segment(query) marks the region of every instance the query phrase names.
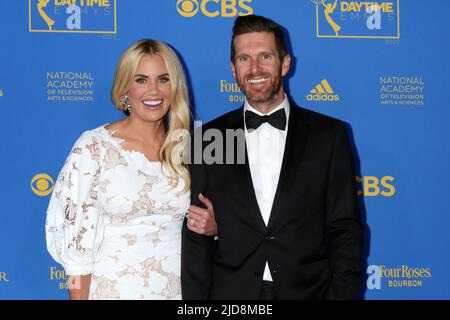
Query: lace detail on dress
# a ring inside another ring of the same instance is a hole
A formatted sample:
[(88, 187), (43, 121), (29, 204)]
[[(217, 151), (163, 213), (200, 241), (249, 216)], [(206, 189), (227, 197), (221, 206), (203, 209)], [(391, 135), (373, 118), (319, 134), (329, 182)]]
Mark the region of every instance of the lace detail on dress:
[(47, 213), (46, 229), (48, 250), (56, 261), (62, 264), (68, 275), (92, 274), (90, 293), (90, 299), (181, 299), (180, 274), (181, 229), (184, 216), (189, 206), (190, 198), (189, 192), (181, 195), (176, 195), (183, 188), (182, 179), (176, 188), (171, 189), (167, 178), (162, 172), (161, 163), (148, 161), (137, 152), (127, 152), (121, 145), (121, 139), (115, 138), (102, 126), (93, 130), (85, 132), (77, 141), (72, 149), (56, 182)]

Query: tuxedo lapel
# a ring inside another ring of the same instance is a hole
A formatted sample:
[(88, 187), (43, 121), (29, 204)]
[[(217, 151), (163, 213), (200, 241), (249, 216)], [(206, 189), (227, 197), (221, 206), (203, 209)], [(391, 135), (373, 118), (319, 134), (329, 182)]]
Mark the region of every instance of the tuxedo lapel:
[[(265, 232), (266, 226), (259, 208), (256, 195), (254, 188), (250, 169), (246, 141), (245, 144), (245, 164), (236, 164), (232, 165), (234, 178), (236, 183), (236, 187), (239, 188), (242, 193), (249, 203), (250, 208), (249, 212), (244, 212), (242, 213), (248, 215), (250, 220), (257, 223), (257, 226), (260, 230)], [(228, 128), (236, 130), (240, 129), (245, 131), (244, 125), (243, 106), (234, 113), (230, 115)], [(235, 158), (237, 153), (235, 149)]]
[(307, 139), (308, 133), (308, 127), (302, 120), (300, 116), (299, 108), (291, 104), (289, 121), (285, 147), (281, 170), (269, 220), (267, 228), (270, 229), (275, 222), (280, 213), (280, 204), (283, 200), (283, 194), (287, 193), (289, 188), (292, 184), (290, 180), (295, 177), (295, 173), (298, 168), (298, 164), (303, 154)]

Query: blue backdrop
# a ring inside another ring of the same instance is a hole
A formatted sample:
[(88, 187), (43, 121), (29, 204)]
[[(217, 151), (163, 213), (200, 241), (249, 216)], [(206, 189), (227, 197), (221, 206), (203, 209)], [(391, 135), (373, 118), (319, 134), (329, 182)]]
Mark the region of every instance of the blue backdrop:
[(358, 164), (356, 177), (366, 230), (366, 237), (364, 297), (368, 299), (450, 299), (450, 255), (449, 210), (447, 206), (450, 155), (448, 139), (450, 114), (448, 98), (450, 30), (447, 20), (450, 4), (448, 0), (382, 0), (377, 2), (330, 0), (126, 0), (0, 0), (0, 105), (4, 116), (0, 130), (3, 146), (0, 159), (2, 169), (0, 231), (0, 299), (66, 299), (64, 272), (46, 252), (44, 228), (47, 206), (54, 182), (73, 143), (82, 132), (122, 117), (109, 100), (115, 64), (126, 47), (140, 38), (162, 39), (172, 45), (182, 57), (189, 77), (193, 105), (198, 119), (205, 122), (241, 105), (242, 97), (232, 77), (229, 64), (229, 48), (232, 26), (236, 15), (252, 13), (269, 16), (287, 29), (294, 58), (293, 70), (287, 79), (289, 95), (301, 106), (344, 120), (351, 125)]

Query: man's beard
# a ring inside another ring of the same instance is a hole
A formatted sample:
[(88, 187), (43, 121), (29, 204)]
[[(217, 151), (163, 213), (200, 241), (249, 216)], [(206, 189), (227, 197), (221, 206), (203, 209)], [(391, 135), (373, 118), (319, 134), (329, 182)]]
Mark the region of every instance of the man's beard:
[[(273, 83), (270, 84), (269, 88), (265, 89), (265, 91), (261, 96), (261, 91), (256, 91), (256, 94), (252, 94), (252, 90), (246, 90), (245, 83), (247, 82), (242, 83), (242, 81), (238, 81), (238, 84), (241, 90), (245, 95), (250, 105), (255, 106), (262, 104), (269, 103), (269, 104), (275, 100), (276, 96), (280, 89), (282, 84), (281, 79), (281, 75), (277, 75)], [(260, 77), (264, 77), (264, 75), (248, 75), (244, 79)]]

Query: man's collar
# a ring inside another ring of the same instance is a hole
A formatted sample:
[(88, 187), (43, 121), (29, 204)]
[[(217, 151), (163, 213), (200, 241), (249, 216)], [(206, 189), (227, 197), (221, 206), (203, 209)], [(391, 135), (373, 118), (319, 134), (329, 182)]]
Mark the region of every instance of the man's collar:
[(284, 92), (284, 99), (282, 103), (265, 115), (253, 107), (249, 104), (247, 98), (245, 98), (245, 101), (243, 109), (244, 116), (245, 118), (245, 111), (250, 111), (255, 113), (259, 115), (259, 116), (270, 115), (275, 112), (281, 109), (285, 109), (286, 119), (289, 119), (290, 111), (290, 104), (286, 94)]

